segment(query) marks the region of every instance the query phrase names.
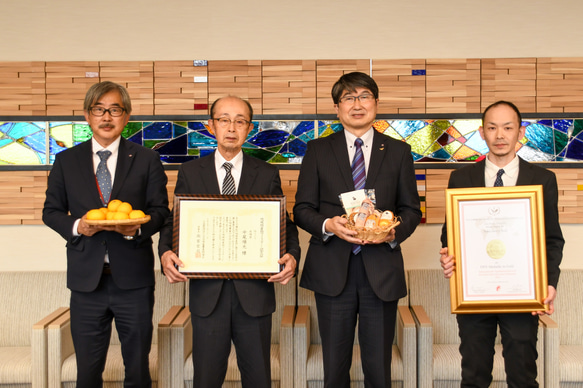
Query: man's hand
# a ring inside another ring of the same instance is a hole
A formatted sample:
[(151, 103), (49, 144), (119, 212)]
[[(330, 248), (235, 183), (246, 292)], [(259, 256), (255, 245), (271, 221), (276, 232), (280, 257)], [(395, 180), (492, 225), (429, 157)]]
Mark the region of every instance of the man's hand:
[(548, 310), (546, 311), (536, 311), (532, 312), (532, 315), (551, 315), (554, 311), (554, 301), (556, 297), (556, 289), (552, 286), (548, 285), (548, 293), (547, 298), (543, 301), (545, 302), (543, 303), (548, 305)]
[(338, 237), (353, 244), (358, 244), (362, 245), (366, 241), (353, 237), (357, 235), (357, 232), (349, 229), (345, 226), (348, 220), (339, 216), (336, 216), (327, 220), (325, 226), (325, 232), (332, 233)]
[(127, 236), (135, 236), (136, 232), (140, 227), (140, 225), (91, 225), (87, 224), (86, 219), (86, 214), (80, 220), (77, 229), (77, 231), (80, 235), (91, 236), (101, 231), (113, 231), (121, 234)]
[(448, 254), (448, 249), (449, 248), (445, 247), (440, 249), (440, 260), (441, 266), (443, 270), (445, 278), (451, 278), (452, 275), (455, 270), (455, 260), (453, 256)]
[(169, 250), (164, 252), (160, 259), (161, 261), (161, 266), (164, 274), (170, 283), (184, 282), (188, 280), (186, 276), (179, 272), (176, 266), (183, 267), (184, 265), (183, 263), (173, 251)]
[(277, 261), (279, 264), (284, 266), (283, 270), (277, 274), (272, 276), (268, 280), (268, 282), (277, 282), (284, 285), (288, 283), (290, 279), (294, 276), (297, 263), (293, 255), (287, 253)]

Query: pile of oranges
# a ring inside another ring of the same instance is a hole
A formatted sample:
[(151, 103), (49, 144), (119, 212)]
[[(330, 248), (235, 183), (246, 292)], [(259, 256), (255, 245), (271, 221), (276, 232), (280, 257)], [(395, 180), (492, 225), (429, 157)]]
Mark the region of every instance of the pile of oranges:
[(123, 220), (145, 218), (145, 213), (141, 210), (134, 210), (129, 202), (123, 202), (119, 199), (115, 199), (110, 201), (106, 207), (94, 209), (88, 211), (86, 217), (89, 220)]

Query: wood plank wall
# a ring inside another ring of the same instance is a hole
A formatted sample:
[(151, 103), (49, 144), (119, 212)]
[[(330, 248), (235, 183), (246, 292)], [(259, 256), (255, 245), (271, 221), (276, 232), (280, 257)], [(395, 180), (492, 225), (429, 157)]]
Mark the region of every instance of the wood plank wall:
[[(48, 171), (0, 171), (0, 225), (15, 225), (42, 224), (42, 208), (44, 203)], [(417, 168), (416, 172), (419, 192), (423, 214), (423, 222), (433, 224), (442, 224), (445, 217), (445, 191), (451, 169), (433, 169)], [(583, 169), (551, 169), (557, 176), (559, 192), (559, 208), (560, 222), (567, 224), (583, 223)], [(291, 215), (295, 199), (295, 194), (297, 187), (298, 170), (280, 170), (280, 174), (283, 192), (286, 197), (288, 210)], [(169, 200), (172, 207), (173, 201), (173, 196), (177, 175), (177, 170), (167, 170)]]
[(457, 59), (263, 60), (211, 61), (138, 61), (116, 62), (111, 61), (63, 62), (0, 62), (0, 116), (82, 115), (82, 105), (85, 93), (91, 84), (109, 79), (126, 86), (131, 96), (134, 115), (181, 115), (208, 114), (209, 104), (228, 93), (250, 100), (256, 114), (335, 114), (330, 94), (332, 85), (342, 74), (353, 71), (372, 73), (380, 88), (379, 113), (478, 113), (496, 99), (512, 100), (524, 113), (545, 112), (583, 112), (583, 58), (514, 58), (480, 59)]

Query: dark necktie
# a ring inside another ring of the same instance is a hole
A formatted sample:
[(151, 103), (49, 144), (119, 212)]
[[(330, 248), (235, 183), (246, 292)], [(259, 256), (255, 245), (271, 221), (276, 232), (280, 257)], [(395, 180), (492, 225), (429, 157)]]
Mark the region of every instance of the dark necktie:
[(504, 174), (504, 170), (503, 169), (499, 169), (497, 173), (496, 178), (494, 183), (494, 187), (500, 187), (504, 186), (502, 179), (502, 175)]
[(111, 151), (105, 150), (96, 152), (100, 159), (96, 172), (96, 177), (98, 184), (102, 200), (103, 205), (107, 205), (109, 201), (112, 187), (112, 183), (111, 176), (110, 172), (107, 166), (107, 160), (112, 155)]
[(224, 162), (223, 166), (226, 172), (225, 179), (224, 177), (222, 188), (222, 194), (225, 195), (235, 195), (236, 193), (235, 182), (233, 177), (231, 173), (231, 170), (233, 166), (230, 162)]
[[(355, 152), (352, 164), (352, 173), (354, 184), (356, 190), (364, 189), (366, 180), (365, 162), (362, 150), (363, 140), (357, 137), (354, 144), (355, 148)], [(352, 247), (353, 254), (358, 254), (361, 250), (361, 245), (355, 244)]]

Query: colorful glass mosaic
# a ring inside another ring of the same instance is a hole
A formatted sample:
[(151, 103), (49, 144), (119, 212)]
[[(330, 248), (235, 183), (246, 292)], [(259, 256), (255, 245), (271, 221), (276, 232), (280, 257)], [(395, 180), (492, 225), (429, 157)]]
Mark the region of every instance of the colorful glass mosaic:
[[(376, 130), (396, 139), (404, 141), (411, 145), (414, 160), (420, 162), (441, 162), (474, 161), (482, 158), (487, 151), (486, 145), (479, 135), (480, 120), (476, 119), (424, 120), (379, 120), (373, 125)], [(0, 122), (0, 165), (35, 165), (52, 164), (58, 152), (90, 139), (92, 131), (86, 122)], [(327, 136), (342, 129), (339, 121), (301, 120), (288, 120), (272, 121), (260, 120), (254, 122), (254, 128), (243, 146), (244, 152), (271, 163), (300, 164), (309, 141), (315, 138)], [(158, 151), (164, 163), (181, 163), (208, 154), (216, 148), (216, 140), (210, 132), (206, 121), (134, 121), (127, 124), (122, 135), (128, 140)], [(525, 120), (526, 134), (517, 146), (517, 154), (529, 161), (583, 161), (583, 120), (577, 119), (547, 119)]]

